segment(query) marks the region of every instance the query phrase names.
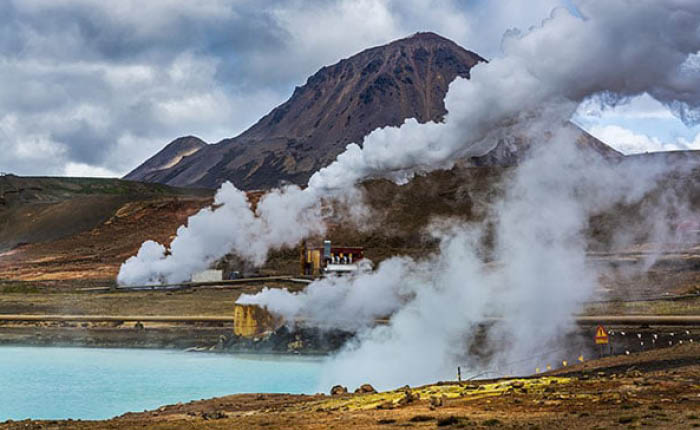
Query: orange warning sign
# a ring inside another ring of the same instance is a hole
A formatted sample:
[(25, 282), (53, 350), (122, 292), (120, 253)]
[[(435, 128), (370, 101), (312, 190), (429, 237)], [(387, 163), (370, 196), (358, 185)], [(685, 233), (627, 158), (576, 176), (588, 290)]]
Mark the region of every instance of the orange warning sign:
[(594, 337), (596, 345), (597, 344), (608, 344), (609, 342), (609, 337), (607, 332), (603, 326), (599, 325), (596, 330), (595, 339)]

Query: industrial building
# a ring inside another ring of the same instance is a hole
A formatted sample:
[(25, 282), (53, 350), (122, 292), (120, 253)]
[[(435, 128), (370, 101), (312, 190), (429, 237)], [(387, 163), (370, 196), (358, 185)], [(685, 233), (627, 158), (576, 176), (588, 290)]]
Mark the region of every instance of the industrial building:
[(358, 262), (364, 258), (364, 248), (360, 247), (337, 246), (333, 246), (330, 240), (324, 240), (322, 247), (309, 247), (305, 241), (302, 246), (300, 254), (301, 274), (307, 276), (320, 276), (325, 274), (334, 273), (338, 274), (354, 272), (358, 270)]

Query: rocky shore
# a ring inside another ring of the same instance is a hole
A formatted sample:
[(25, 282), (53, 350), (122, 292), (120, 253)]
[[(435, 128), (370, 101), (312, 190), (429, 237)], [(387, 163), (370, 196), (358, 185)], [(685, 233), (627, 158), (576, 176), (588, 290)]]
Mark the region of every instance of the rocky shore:
[(79, 323), (60, 321), (38, 322), (6, 323), (0, 324), (0, 345), (97, 347), (102, 348), (137, 348), (176, 349), (197, 352), (287, 353), (302, 354), (325, 354), (336, 350), (352, 337), (352, 333), (303, 328), (291, 330), (284, 326), (273, 332), (252, 338), (237, 336), (233, 333), (232, 324), (223, 323), (163, 324), (148, 323), (92, 322)]

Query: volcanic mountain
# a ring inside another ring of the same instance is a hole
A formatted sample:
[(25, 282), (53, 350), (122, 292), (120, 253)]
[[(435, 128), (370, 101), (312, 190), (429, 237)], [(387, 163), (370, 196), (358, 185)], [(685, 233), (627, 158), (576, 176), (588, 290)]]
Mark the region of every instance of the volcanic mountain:
[[(305, 85), (296, 88), (291, 97), (238, 136), (209, 145), (192, 136), (176, 139), (153, 157), (127, 175), (125, 179), (192, 187), (215, 188), (227, 179), (243, 190), (272, 188), (286, 182), (305, 184), (313, 173), (330, 163), (352, 142), (361, 143), (368, 133), (379, 127), (400, 125), (406, 118), (415, 118), (420, 122), (441, 121), (446, 113), (444, 100), (449, 84), (457, 77), (470, 78), (470, 69), (485, 59), (434, 33), (418, 33), (410, 37), (366, 50), (330, 66), (324, 67), (308, 79)], [(513, 144), (500, 143), (493, 153), (474, 161), (479, 165), (510, 164), (517, 155)], [(582, 139), (596, 150), (608, 155), (620, 154), (583, 132)]]

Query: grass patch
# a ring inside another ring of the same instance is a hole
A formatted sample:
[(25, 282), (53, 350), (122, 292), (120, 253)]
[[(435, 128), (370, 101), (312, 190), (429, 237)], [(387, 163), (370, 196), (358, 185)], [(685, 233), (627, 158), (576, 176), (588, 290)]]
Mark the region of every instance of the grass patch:
[(0, 293), (5, 294), (35, 294), (40, 293), (40, 289), (36, 286), (30, 285), (12, 284), (14, 285), (7, 285), (0, 288)]

